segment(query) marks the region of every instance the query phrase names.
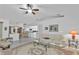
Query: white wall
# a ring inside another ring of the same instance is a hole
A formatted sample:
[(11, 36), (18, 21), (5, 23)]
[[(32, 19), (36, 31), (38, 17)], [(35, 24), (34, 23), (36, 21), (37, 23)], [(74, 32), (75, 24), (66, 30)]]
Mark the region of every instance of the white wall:
[(42, 33), (57, 33), (55, 32), (50, 32), (44, 29), (44, 28), (50, 26), (48, 25), (58, 24), (59, 26), (59, 32), (57, 34), (59, 33), (64, 34), (68, 34), (70, 31), (75, 30), (79, 32), (79, 25), (78, 27), (79, 22), (77, 20), (65, 17), (61, 18), (53, 19), (44, 20), (46, 21), (41, 21), (40, 23), (42, 26)]
[[(8, 20), (6, 21), (4, 21), (3, 28), (3, 34), (3, 38), (7, 38), (9, 33), (9, 24)], [(7, 28), (7, 30), (4, 29), (6, 26)]]
[[(2, 38), (7, 38), (9, 33), (9, 21), (8, 20), (0, 19), (0, 22), (3, 22), (2, 33)], [(5, 26), (7, 29), (8, 30), (5, 30)]]

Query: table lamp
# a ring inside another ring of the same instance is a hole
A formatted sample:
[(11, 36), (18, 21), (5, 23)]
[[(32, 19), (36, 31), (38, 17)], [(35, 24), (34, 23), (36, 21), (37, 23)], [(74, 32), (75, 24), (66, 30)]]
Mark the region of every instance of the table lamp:
[(72, 35), (72, 39), (75, 40), (77, 33), (77, 31), (71, 31), (70, 34)]

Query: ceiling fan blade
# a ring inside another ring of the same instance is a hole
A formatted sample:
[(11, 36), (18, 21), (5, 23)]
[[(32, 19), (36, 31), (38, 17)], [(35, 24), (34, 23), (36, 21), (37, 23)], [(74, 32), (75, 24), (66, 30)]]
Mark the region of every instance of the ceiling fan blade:
[(25, 14), (28, 14), (28, 11), (26, 11)]
[(39, 11), (39, 9), (31, 9), (34, 11)]
[(19, 7), (21, 8), (19, 9), (27, 10), (27, 9)]
[(33, 12), (31, 13), (34, 15), (37, 13)]
[(33, 5), (31, 4), (27, 4), (28, 10), (29, 8), (32, 9)]

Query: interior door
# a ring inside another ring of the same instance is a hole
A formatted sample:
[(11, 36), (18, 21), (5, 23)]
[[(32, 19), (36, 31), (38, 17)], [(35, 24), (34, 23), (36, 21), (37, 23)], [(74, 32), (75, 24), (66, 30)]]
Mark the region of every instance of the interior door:
[(0, 38), (2, 38), (2, 30), (3, 24), (4, 23), (0, 22)]

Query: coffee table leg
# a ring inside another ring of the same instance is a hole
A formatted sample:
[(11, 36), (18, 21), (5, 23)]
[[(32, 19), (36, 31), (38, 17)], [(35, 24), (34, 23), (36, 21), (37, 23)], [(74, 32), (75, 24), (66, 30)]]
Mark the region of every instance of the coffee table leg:
[(45, 49), (46, 53), (47, 51), (47, 45), (44, 45)]

